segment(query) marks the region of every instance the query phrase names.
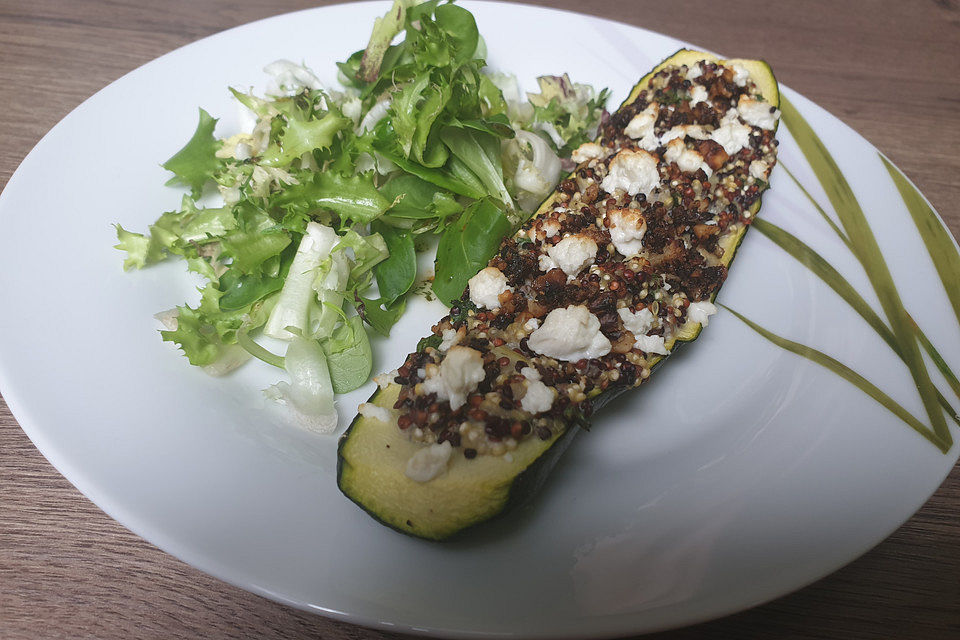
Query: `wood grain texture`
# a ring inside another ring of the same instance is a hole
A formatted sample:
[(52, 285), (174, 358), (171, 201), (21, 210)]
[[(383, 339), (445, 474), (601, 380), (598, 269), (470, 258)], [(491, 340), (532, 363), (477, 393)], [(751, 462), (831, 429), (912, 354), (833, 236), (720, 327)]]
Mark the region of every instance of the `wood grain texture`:
[[(960, 119), (960, 10), (955, 0), (898, 2), (891, 0), (845, 3), (814, 1), (783, 3), (689, 1), (672, 3), (628, 0), (567, 1), (535, 3), (571, 9), (638, 25), (737, 56), (767, 58), (781, 81), (828, 109), (872, 141), (913, 179), (947, 221), (955, 236), (960, 234)], [(166, 555), (116, 524), (75, 490), (39, 454), (0, 401), (0, 638), (288, 638), (372, 639), (400, 637), (327, 620), (287, 608), (219, 582)], [(227, 0), (107, 1), (67, 3), (60, 0), (0, 0), (0, 187), (5, 184), (20, 161), (45, 132), (81, 102), (113, 79), (174, 48), (235, 25), (324, 2)], [(885, 542), (841, 571), (788, 597), (722, 620), (655, 636), (664, 640), (739, 638), (960, 638), (960, 467), (956, 469), (921, 511)]]

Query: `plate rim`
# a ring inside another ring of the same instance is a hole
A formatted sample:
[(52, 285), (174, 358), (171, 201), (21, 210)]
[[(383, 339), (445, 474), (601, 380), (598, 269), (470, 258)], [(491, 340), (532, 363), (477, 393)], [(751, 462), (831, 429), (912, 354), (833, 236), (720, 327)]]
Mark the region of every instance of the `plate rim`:
[[(133, 513), (124, 511), (114, 504), (105, 491), (89, 482), (82, 470), (71, 463), (68, 455), (60, 451), (33, 419), (29, 408), (15, 392), (12, 397), (7, 394), (14, 376), (0, 357), (0, 389), (11, 413), (22, 430), (47, 461), (83, 495), (111, 518), (142, 539), (190, 566), (232, 586), (299, 610), (320, 614), (335, 620), (383, 631), (400, 631), (434, 637), (467, 638), (522, 635), (517, 633), (506, 634), (423, 627), (393, 623), (363, 614), (346, 612), (292, 599), (256, 585), (232, 578), (228, 567), (221, 567), (199, 552), (194, 553), (160, 531), (141, 524)], [(0, 194), (0, 210), (9, 186), (18, 184), (22, 177), (21, 169), (62, 125), (92, 100), (123, 80), (181, 51), (232, 32), (274, 20), (288, 19), (292, 15), (321, 13), (329, 8), (368, 5), (386, 5), (385, 0), (366, 0), (308, 8), (274, 15), (219, 31), (171, 50), (129, 71), (100, 89), (72, 109), (44, 134), (23, 158)], [(743, 611), (788, 595), (824, 578), (866, 554), (911, 519), (933, 494), (924, 498), (908, 515), (893, 528), (876, 535), (865, 549), (806, 582), (764, 599), (735, 608), (721, 607), (689, 618), (682, 623), (644, 628), (643, 634), (697, 624)], [(530, 10), (602, 22), (687, 44), (674, 36), (618, 21), (565, 9), (493, 0), (473, 0), (465, 5), (495, 5), (505, 10), (520, 7)], [(582, 638), (613, 637), (631, 632), (626, 626), (620, 629), (598, 635), (590, 632), (574, 632), (560, 636), (555, 633), (544, 635), (524, 633), (523, 637), (559, 638)], [(854, 132), (876, 152), (887, 158), (873, 143), (851, 128), (829, 111), (810, 101), (835, 121)], [(955, 246), (960, 246), (942, 217), (926, 196), (917, 189), (948, 233)], [(780, 88), (792, 97), (803, 96), (781, 83)], [(954, 447), (947, 455), (956, 463), (960, 447)], [(953, 469), (952, 464), (939, 478), (938, 488)], [(914, 181), (904, 174), (908, 182), (915, 187)]]

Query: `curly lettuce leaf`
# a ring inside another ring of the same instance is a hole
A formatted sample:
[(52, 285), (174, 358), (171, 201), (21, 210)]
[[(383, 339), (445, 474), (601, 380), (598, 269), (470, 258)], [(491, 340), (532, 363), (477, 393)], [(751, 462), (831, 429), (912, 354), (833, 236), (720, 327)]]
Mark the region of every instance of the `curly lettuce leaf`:
[(350, 176), (345, 176), (332, 172), (314, 173), (312, 178), (289, 187), (273, 199), (273, 205), (283, 209), (289, 214), (308, 214), (318, 210), (332, 211), (345, 220), (363, 224), (369, 223), (384, 214), (392, 203), (381, 194), (374, 183), (372, 172)]
[(216, 157), (216, 151), (223, 145), (213, 134), (217, 120), (201, 108), (199, 112), (199, 122), (193, 135), (187, 144), (163, 164), (162, 167), (175, 174), (167, 184), (170, 185), (180, 183), (190, 187), (192, 195), (195, 199), (200, 197), (204, 184), (209, 181), (222, 165), (222, 161)]
[(322, 150), (330, 147), (336, 134), (340, 131), (352, 125), (352, 121), (330, 111), (320, 118), (310, 120), (299, 118), (291, 118), (284, 129), (276, 144), (270, 145), (261, 161), (263, 165), (274, 167), (285, 167), (305, 154), (318, 149)]
[(162, 248), (151, 238), (139, 233), (127, 231), (119, 224), (115, 224), (118, 243), (114, 248), (128, 252), (123, 264), (124, 270), (139, 269), (163, 259)]

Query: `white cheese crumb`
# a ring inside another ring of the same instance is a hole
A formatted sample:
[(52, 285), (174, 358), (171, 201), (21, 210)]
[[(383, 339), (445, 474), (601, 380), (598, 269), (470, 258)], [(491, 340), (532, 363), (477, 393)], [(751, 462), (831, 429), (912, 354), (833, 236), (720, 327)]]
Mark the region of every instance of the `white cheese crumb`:
[(637, 142), (639, 148), (649, 152), (654, 152), (661, 145), (660, 140), (656, 134), (652, 131)]
[(527, 320), (523, 326), (527, 331), (531, 332), (536, 330), (540, 326), (540, 322), (538, 318), (533, 317)]
[(428, 367), (426, 380), (422, 384), (424, 393), (436, 393), (439, 400), (448, 400), (452, 409), (456, 410), (465, 404), (467, 395), (474, 390), (485, 377), (481, 353), (468, 347), (453, 346), (447, 353), (439, 367)]
[(749, 144), (750, 127), (740, 123), (725, 118), (721, 125), (712, 132), (711, 139), (720, 144), (728, 155), (734, 155)]
[(708, 102), (708, 90), (702, 85), (694, 85), (690, 91), (690, 106), (692, 107), (702, 102)]
[(378, 374), (372, 378), (374, 380), (380, 389), (386, 389), (389, 384), (393, 383), (395, 379), (399, 374), (398, 370), (396, 369), (390, 372)]
[(646, 230), (646, 222), (639, 210), (627, 208), (629, 209), (617, 209), (607, 213), (610, 224), (609, 230), (612, 242), (619, 253), (628, 258), (639, 254), (643, 247), (642, 240)]
[(656, 158), (644, 150), (634, 151), (623, 149), (613, 158), (608, 168), (608, 173), (601, 183), (601, 188), (608, 193), (613, 194), (617, 189), (621, 189), (632, 196), (642, 193), (648, 197), (660, 183), (660, 176), (658, 171)]
[(671, 141), (675, 139), (683, 140), (684, 138), (689, 137), (698, 140), (704, 140), (709, 138), (710, 134), (706, 132), (702, 125), (677, 125), (665, 132), (660, 138), (660, 145), (666, 145)]
[(386, 409), (371, 403), (361, 403), (358, 407), (358, 412), (361, 416), (387, 423), (391, 422), (390, 412)]
[(607, 149), (601, 145), (593, 142), (587, 142), (582, 144), (572, 152), (571, 159), (578, 164), (591, 161), (591, 160), (604, 158), (607, 154)]
[(636, 337), (635, 347), (648, 354), (669, 355), (670, 351), (665, 347), (665, 340), (663, 336), (655, 335), (650, 336), (646, 335)]
[(745, 96), (741, 96), (738, 102), (738, 112), (743, 121), (753, 126), (768, 130), (773, 130), (781, 113), (775, 109), (770, 104), (762, 100), (754, 100)]
[(691, 81), (701, 76), (703, 72), (702, 69), (701, 62), (697, 62), (689, 68), (686, 75), (686, 79)]
[(538, 257), (538, 264), (540, 271), (547, 272), (555, 268), (559, 268), (555, 260), (546, 253), (542, 254)]
[(646, 333), (657, 326), (658, 320), (649, 309), (645, 308), (637, 312), (632, 312), (628, 309), (622, 307), (618, 312), (626, 329), (634, 335), (635, 342), (634, 346), (644, 352), (665, 355), (670, 354), (665, 346), (663, 336), (648, 336)]
[(461, 335), (455, 329), (449, 328), (451, 329), (444, 329), (442, 333), (442, 340), (438, 348), (440, 351), (445, 352), (458, 343)]
[(745, 86), (747, 81), (751, 77), (747, 69), (738, 63), (733, 63), (731, 67), (733, 71), (733, 79), (734, 83), (741, 87)]
[(561, 227), (560, 222), (553, 218), (549, 218), (540, 222), (540, 226), (544, 233), (546, 238), (550, 238), (556, 235), (560, 231)]
[(705, 327), (709, 324), (709, 316), (716, 314), (718, 310), (714, 304), (708, 301), (692, 302), (687, 309), (687, 320), (698, 323)]
[(520, 370), (520, 374), (529, 380), (533, 381), (537, 381), (541, 380), (541, 376), (538, 370), (532, 367), (524, 367)]
[(611, 344), (608, 338), (601, 333), (599, 320), (584, 305), (572, 305), (565, 308), (554, 309), (546, 317), (541, 327), (532, 333), (528, 339), (528, 347), (536, 352), (558, 360), (575, 361), (602, 357), (611, 351)]
[(639, 139), (653, 134), (654, 129), (659, 113), (659, 104), (654, 102), (648, 105), (645, 109), (633, 117), (624, 129), (624, 133), (628, 136), (634, 139)]
[(565, 238), (547, 249), (548, 256), (569, 276), (575, 276), (586, 266), (593, 263), (598, 249), (596, 242), (592, 239), (581, 235), (573, 235)]
[(409, 458), (405, 471), (405, 475), (416, 482), (425, 483), (440, 475), (446, 471), (452, 452), (452, 445), (448, 440), (440, 444), (431, 444), (420, 449)]
[(555, 396), (556, 391), (546, 386), (541, 380), (533, 380), (528, 378), (526, 391), (521, 401), (521, 408), (528, 413), (535, 414), (541, 413), (549, 410), (552, 406)]
[(760, 160), (755, 160), (750, 163), (749, 171), (750, 175), (756, 179), (766, 180), (769, 169), (768, 163)]
[(625, 328), (631, 332), (635, 336), (644, 335), (655, 326), (655, 322), (656, 318), (648, 308), (644, 308), (637, 312), (632, 312), (626, 308), (620, 308), (618, 311)]
[(703, 158), (697, 151), (687, 148), (685, 143), (679, 139), (674, 139), (668, 145), (663, 158), (668, 162), (675, 162), (681, 171), (689, 173), (695, 172), (699, 169), (703, 169), (708, 178), (712, 175), (712, 171), (709, 166), (705, 163)]
[(500, 270), (494, 267), (486, 267), (468, 281), (468, 285), (470, 293), (470, 299), (475, 305), (489, 309), (495, 309), (500, 308), (499, 295), (507, 291), (512, 291), (511, 287), (507, 285), (507, 278)]

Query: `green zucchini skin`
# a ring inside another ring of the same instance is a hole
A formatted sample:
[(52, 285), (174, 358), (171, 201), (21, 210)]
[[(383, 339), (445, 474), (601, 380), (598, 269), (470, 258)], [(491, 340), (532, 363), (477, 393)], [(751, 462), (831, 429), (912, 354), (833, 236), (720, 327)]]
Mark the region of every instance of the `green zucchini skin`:
[[(340, 440), (338, 446), (337, 481), (340, 491), (380, 523), (402, 533), (430, 540), (441, 541), (458, 537), (475, 526), (506, 513), (525, 502), (540, 489), (553, 467), (581, 429), (576, 422), (555, 425), (553, 438), (521, 469), (503, 460), (497, 460), (504, 479), (502, 486), (481, 517), (462, 519), (454, 526), (424, 526), (421, 515), (433, 505), (446, 499), (433, 480), (421, 485), (402, 477), (402, 468), (392, 477), (391, 483), (408, 483), (403, 499), (408, 503), (403, 505), (402, 517), (396, 517), (401, 505), (393, 504), (386, 506), (371, 499), (370, 492), (377, 488), (363, 468), (359, 456), (351, 452), (351, 446), (363, 446), (377, 436), (375, 430), (383, 430), (383, 424), (358, 414)], [(370, 398), (370, 402), (383, 406), (385, 391), (379, 388)], [(385, 425), (397, 434), (398, 440), (406, 438), (395, 424)], [(456, 461), (462, 468), (477, 463), (460, 458)], [(456, 472), (455, 464), (447, 474)], [(401, 446), (397, 441), (391, 441), (394, 446)], [(410, 501), (418, 503), (411, 508)], [(535, 437), (532, 444), (539, 444)]]
[(435, 542), (445, 542), (459, 539), (471, 533), (475, 528), (493, 520), (502, 518), (529, 501), (542, 487), (560, 458), (580, 432), (578, 427), (567, 428), (535, 462), (515, 475), (506, 498), (502, 502), (502, 507), (497, 513), (485, 519), (480, 519), (450, 533), (438, 532), (426, 530), (417, 530), (411, 518), (410, 525), (399, 525), (394, 521), (385, 519), (381, 513), (369, 506), (363, 495), (356, 491), (356, 487), (349, 479), (349, 473), (344, 473), (349, 466), (340, 452), (344, 442), (353, 429), (363, 429), (355, 418), (338, 446), (337, 482), (338, 487), (343, 494), (379, 523), (400, 533)]
[[(451, 499), (473, 500), (478, 496), (446, 491), (441, 485), (452, 475), (473, 473), (469, 465), (478, 465), (477, 460), (467, 461), (460, 455), (444, 475), (422, 484), (405, 479), (402, 467), (406, 458), (396, 456), (390, 449), (404, 446), (405, 437), (395, 422), (388, 424), (358, 414), (341, 438), (338, 444), (337, 483), (342, 493), (377, 521), (403, 534), (434, 541), (444, 541), (460, 537), (481, 524), (509, 513), (535, 496), (562, 455), (588, 423), (583, 418), (567, 423), (555, 422), (553, 437), (532, 453), (529, 460), (518, 455), (516, 463), (498, 460), (500, 467), (493, 475), (499, 474), (495, 486), (488, 484), (486, 475), (475, 485), (467, 485), (467, 493), (479, 494), (477, 512), (455, 513), (461, 505), (449, 505)], [(752, 78), (770, 104), (779, 107), (779, 89), (769, 65), (761, 61), (735, 61), (749, 66)], [(680, 50), (660, 63), (637, 83), (620, 108), (632, 102), (657, 71), (665, 66), (717, 58), (701, 52)], [(688, 330), (687, 325), (669, 346), (672, 354), (683, 344), (697, 340), (703, 327), (694, 323)], [(629, 387), (613, 387), (604, 392), (597, 390), (590, 396), (594, 409), (599, 410)], [(749, 227), (745, 225), (727, 247), (721, 263), (729, 267)], [(378, 389), (368, 401), (390, 409), (393, 401), (384, 389)], [(551, 207), (556, 196), (549, 196), (541, 206), (537, 215)], [(435, 512), (452, 506), (449, 521)], [(759, 198), (749, 209), (755, 216), (759, 211), (762, 203)], [(651, 372), (659, 367), (668, 357), (664, 356), (652, 363)], [(382, 460), (374, 448), (384, 445)]]

